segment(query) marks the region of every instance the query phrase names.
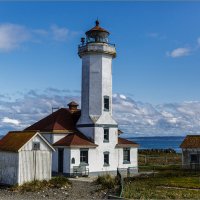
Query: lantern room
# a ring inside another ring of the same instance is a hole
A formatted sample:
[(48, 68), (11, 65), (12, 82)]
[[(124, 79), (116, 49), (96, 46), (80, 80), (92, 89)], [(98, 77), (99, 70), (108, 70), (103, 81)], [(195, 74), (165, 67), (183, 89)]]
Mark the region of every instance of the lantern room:
[(108, 43), (108, 39), (109, 33), (108, 31), (104, 29), (99, 26), (99, 22), (97, 19), (95, 23), (97, 25), (85, 33), (86, 35), (86, 43)]

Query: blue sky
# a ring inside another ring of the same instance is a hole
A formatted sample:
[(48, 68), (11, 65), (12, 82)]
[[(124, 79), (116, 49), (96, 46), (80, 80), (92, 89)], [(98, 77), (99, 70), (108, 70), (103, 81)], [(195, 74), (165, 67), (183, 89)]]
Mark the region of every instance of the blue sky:
[(177, 3), (173, 2), (128, 2), (124, 3), (120, 2), (42, 2), (29, 3), (27, 2), (8, 3), (0, 2), (0, 67), (1, 71), (0, 80), (0, 90), (2, 94), (21, 92), (32, 89), (44, 89), (49, 87), (74, 91), (80, 91), (81, 80), (81, 61), (77, 54), (77, 46), (85, 31), (94, 26), (94, 22), (98, 16), (101, 26), (111, 31), (110, 42), (116, 44), (117, 50), (117, 57), (113, 63), (113, 89), (115, 93), (122, 93), (133, 97), (134, 99), (155, 104), (170, 102), (196, 101), (200, 100), (200, 94), (199, 90), (200, 80), (199, 76), (200, 72), (200, 47), (200, 28), (199, 24), (200, 18), (200, 2), (181, 2)]
[(77, 54), (77, 48), (81, 38), (85, 32), (94, 26), (94, 22), (98, 16), (101, 26), (111, 32), (110, 42), (116, 44), (117, 52), (117, 57), (113, 62), (113, 115), (122, 130), (126, 133), (134, 136), (171, 135), (200, 134), (200, 94), (199, 90), (200, 80), (200, 28), (199, 24), (200, 18), (200, 2), (111, 2), (102, 2), (0, 2), (0, 134), (4, 134), (10, 130), (21, 130), (51, 113), (52, 107), (65, 107), (69, 101), (74, 100), (80, 103), (81, 73), (81, 61)]

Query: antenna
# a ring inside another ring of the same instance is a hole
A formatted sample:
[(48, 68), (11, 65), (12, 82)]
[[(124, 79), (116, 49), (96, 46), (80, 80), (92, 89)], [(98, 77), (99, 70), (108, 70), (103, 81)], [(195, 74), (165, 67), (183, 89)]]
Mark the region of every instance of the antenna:
[(60, 108), (58, 107), (52, 107), (52, 112), (53, 114), (54, 110), (58, 110)]

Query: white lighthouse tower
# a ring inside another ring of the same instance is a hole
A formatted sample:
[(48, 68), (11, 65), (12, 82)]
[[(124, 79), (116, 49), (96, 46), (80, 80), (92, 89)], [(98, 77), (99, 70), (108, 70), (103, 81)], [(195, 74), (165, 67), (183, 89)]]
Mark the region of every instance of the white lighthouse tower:
[[(78, 53), (82, 61), (82, 79), (81, 108), (81, 116), (77, 124), (79, 130), (93, 140), (97, 144), (101, 143), (100, 136), (108, 135), (108, 141), (110, 141), (111, 132), (117, 132), (117, 127), (117, 123), (113, 120), (112, 115), (112, 59), (116, 57), (116, 51), (115, 46), (108, 43), (109, 32), (99, 26), (99, 20), (96, 21), (96, 26), (86, 32), (86, 39), (81, 37), (81, 44), (78, 49)], [(117, 133), (112, 137), (115, 141), (115, 145), (117, 141)], [(100, 140), (98, 142), (98, 137)]]
[(109, 32), (99, 26), (99, 20), (96, 21), (96, 26), (86, 32), (86, 41), (85, 38), (81, 38), (82, 43), (79, 47), (78, 52), (79, 55), (82, 60), (82, 78), (81, 109), (81, 115), (79, 120), (77, 124), (77, 128), (84, 134), (94, 142), (98, 147), (96, 148), (94, 157), (99, 160), (95, 163), (90, 171), (116, 171), (117, 163), (117, 157), (115, 148), (118, 142), (118, 126), (116, 122), (112, 117), (112, 59), (116, 57), (116, 51), (115, 46), (108, 43)]

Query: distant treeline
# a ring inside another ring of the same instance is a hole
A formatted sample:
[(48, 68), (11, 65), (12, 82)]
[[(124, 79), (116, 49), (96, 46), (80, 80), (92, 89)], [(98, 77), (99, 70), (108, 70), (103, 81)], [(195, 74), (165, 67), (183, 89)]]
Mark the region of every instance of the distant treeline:
[(173, 149), (170, 148), (166, 149), (139, 149), (138, 152), (142, 154), (142, 153), (145, 154), (160, 153), (175, 153), (177, 152)]

